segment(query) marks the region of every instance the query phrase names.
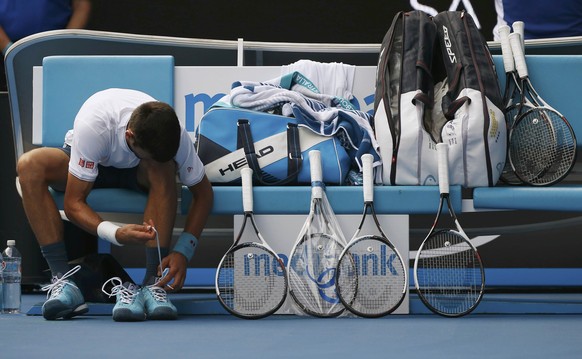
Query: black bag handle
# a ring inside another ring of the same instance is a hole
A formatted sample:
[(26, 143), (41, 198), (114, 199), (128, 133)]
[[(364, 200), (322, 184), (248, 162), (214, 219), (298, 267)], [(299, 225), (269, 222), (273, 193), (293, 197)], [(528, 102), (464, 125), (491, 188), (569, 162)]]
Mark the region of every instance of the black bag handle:
[(288, 170), (287, 177), (282, 179), (276, 179), (271, 181), (267, 180), (258, 162), (258, 157), (255, 151), (254, 143), (251, 132), (249, 119), (239, 119), (237, 122), (237, 148), (243, 147), (248, 166), (253, 170), (253, 175), (260, 184), (267, 185), (285, 185), (297, 180), (298, 175), (301, 169), (303, 159), (300, 146), (299, 137), (299, 133), (297, 124), (287, 123), (287, 154)]

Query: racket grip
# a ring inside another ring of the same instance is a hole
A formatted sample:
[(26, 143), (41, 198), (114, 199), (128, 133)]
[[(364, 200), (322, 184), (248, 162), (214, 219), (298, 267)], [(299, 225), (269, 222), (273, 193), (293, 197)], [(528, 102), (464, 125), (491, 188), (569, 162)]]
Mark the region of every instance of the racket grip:
[(498, 30), (500, 38), (500, 42), (504, 67), (506, 73), (512, 73), (515, 69), (515, 63), (513, 57), (513, 55), (509, 41), (509, 37), (511, 30), (508, 25), (502, 25)]
[(438, 143), (436, 146), (437, 153), (438, 179), (439, 185), (439, 189), (441, 194), (449, 193), (449, 189), (448, 156), (448, 145), (444, 143)]
[(253, 211), (253, 197), (252, 190), (253, 192), (252, 184), (252, 180), (253, 170), (249, 168), (243, 168), (241, 171), (242, 189), (242, 193), (243, 209), (245, 213)]
[(514, 57), (515, 62), (515, 66), (521, 79), (528, 77), (528, 72), (527, 67), (525, 62), (525, 58), (521, 42), (521, 35), (515, 33), (509, 34), (509, 40)]
[(525, 46), (524, 41), (524, 28), (525, 26), (523, 21), (516, 21), (512, 23), (512, 26), (513, 32), (519, 34), (520, 36), (522, 50), (524, 50)]
[(310, 168), (312, 188), (312, 196), (315, 198), (323, 198), (322, 191), (323, 193), (322, 173), (321, 154), (319, 150), (311, 150), (309, 153)]
[(373, 174), (373, 155), (369, 154), (365, 154), (361, 157), (363, 169), (363, 190), (364, 202), (372, 202), (373, 200), (374, 189)]

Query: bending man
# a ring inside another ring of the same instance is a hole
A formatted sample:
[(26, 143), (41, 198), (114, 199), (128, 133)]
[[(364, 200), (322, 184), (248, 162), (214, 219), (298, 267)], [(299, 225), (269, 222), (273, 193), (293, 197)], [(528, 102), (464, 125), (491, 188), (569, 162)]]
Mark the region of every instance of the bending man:
[[(48, 286), (49, 298), (43, 305), (43, 316), (47, 319), (69, 318), (86, 312), (88, 308), (73, 280), (74, 269), (70, 269), (63, 239), (63, 222), (48, 187), (64, 192), (64, 211), (70, 221), (86, 231), (117, 245), (142, 244), (146, 246), (146, 274), (141, 288), (131, 283), (122, 283), (111, 291), (118, 296), (113, 312), (113, 320), (130, 321), (147, 319), (174, 319), (177, 315), (175, 308), (166, 297), (166, 288), (181, 290), (185, 280), (187, 265), (191, 259), (213, 203), (213, 192), (189, 135), (181, 126), (174, 110), (167, 104), (157, 101), (145, 93), (126, 89), (107, 89), (93, 95), (84, 103), (76, 116), (73, 129), (67, 133), (63, 148), (37, 148), (22, 155), (17, 164), (17, 168), (25, 212), (53, 276), (52, 284)], [(86, 202), (92, 188), (118, 187), (147, 192), (148, 197), (143, 224), (128, 224), (121, 227), (102, 219)], [(176, 173), (182, 183), (189, 188), (194, 198), (188, 213), (183, 232), (170, 252), (170, 246), (177, 205)], [(169, 269), (167, 275), (160, 279), (156, 234), (158, 235), (163, 259), (160, 267)]]

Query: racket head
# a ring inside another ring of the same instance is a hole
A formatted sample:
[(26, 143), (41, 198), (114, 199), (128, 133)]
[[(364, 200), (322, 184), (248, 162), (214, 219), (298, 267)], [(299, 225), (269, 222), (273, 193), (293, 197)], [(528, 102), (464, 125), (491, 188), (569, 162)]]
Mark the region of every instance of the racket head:
[[(505, 164), (500, 176), (500, 180), (504, 183), (510, 185), (520, 185), (524, 183), (515, 173), (511, 164), (509, 156), (509, 147), (507, 151)], [(508, 130), (508, 144), (509, 142), (509, 133), (519, 112), (520, 103), (511, 103), (511, 105), (504, 109), (505, 113), (506, 122)]]
[(307, 314), (317, 317), (334, 317), (340, 315), (345, 309), (338, 298), (336, 289), (335, 274), (339, 257), (345, 246), (333, 236), (323, 233), (311, 233), (305, 235), (295, 244), (290, 256), (288, 265), (289, 287), (289, 292), (294, 301), (301, 310)]
[(270, 249), (256, 242), (246, 242), (234, 246), (224, 255), (217, 269), (215, 281), (216, 292), (220, 303), (228, 311), (235, 316), (246, 319), (260, 319), (275, 313), (285, 301), (288, 288), (286, 269), (281, 259)]
[(484, 292), (485, 274), (482, 262), (477, 250), (466, 237), (459, 232), (449, 229), (443, 229), (431, 233), (423, 242), (417, 252), (414, 264), (414, 275), (415, 287), (422, 302), (434, 313), (448, 317), (459, 317), (470, 313), (477, 307), (481, 300)]
[[(506, 80), (503, 95), (504, 112), (508, 134), (519, 112), (521, 87), (516, 77), (515, 63), (512, 50), (509, 41), (509, 36), (512, 29), (507, 25), (503, 25), (498, 28), (499, 33), (503, 63), (506, 74)], [(515, 174), (509, 160), (509, 155), (507, 152), (505, 164), (500, 176), (500, 180), (504, 183), (511, 185), (518, 185), (523, 183)]]
[(514, 172), (525, 183), (536, 186), (544, 186), (554, 184), (566, 177), (573, 167), (576, 160), (576, 140), (573, 129), (565, 118), (554, 109), (542, 107), (538, 107), (529, 109), (520, 115), (510, 130), (509, 139), (509, 159)]
[(338, 297), (347, 309), (358, 316), (373, 318), (388, 315), (398, 308), (406, 296), (407, 284), (406, 268), (403, 260), (396, 248), (386, 238), (375, 235), (366, 235), (352, 240), (341, 254), (338, 264), (336, 275)]

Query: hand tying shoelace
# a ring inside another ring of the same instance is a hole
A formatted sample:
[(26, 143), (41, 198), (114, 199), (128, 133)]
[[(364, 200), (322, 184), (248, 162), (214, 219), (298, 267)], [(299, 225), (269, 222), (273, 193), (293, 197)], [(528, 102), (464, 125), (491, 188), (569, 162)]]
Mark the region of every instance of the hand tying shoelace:
[[(149, 228), (155, 232), (155, 238), (157, 246), (159, 261), (159, 270), (161, 274), (161, 276), (157, 278), (154, 284), (147, 287), (157, 287), (163, 290), (164, 289), (157, 286), (157, 285), (168, 273), (170, 268), (162, 269), (162, 261), (160, 245), (159, 240), (158, 232), (155, 227), (151, 226)], [(173, 290), (174, 288), (169, 284), (165, 285)], [(165, 295), (165, 290), (164, 293)]]
[[(151, 277), (151, 284), (141, 287), (129, 282), (123, 282), (121, 278), (117, 277), (111, 278), (104, 283), (101, 290), (110, 297), (116, 296), (116, 303), (112, 311), (113, 320), (118, 321), (141, 321), (146, 319), (161, 320), (172, 320), (177, 318), (177, 309), (170, 301), (165, 290), (159, 284), (162, 279), (169, 273), (169, 267), (162, 271), (161, 261), (162, 261), (159, 241), (157, 229), (150, 225), (147, 229), (155, 231), (161, 273), (162, 277)], [(108, 291), (106, 288), (111, 285), (114, 286)]]

